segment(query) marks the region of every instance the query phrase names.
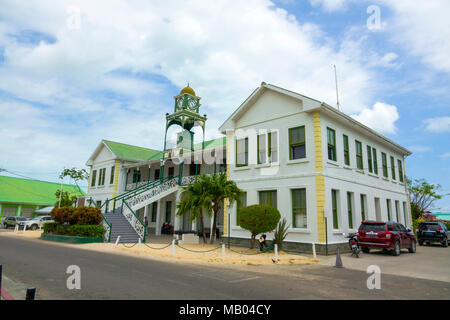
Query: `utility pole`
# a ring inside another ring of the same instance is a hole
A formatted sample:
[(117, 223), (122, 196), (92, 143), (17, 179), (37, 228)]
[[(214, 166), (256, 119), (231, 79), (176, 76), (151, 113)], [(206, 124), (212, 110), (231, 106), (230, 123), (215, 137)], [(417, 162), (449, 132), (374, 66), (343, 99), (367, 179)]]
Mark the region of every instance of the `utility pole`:
[(337, 103), (337, 109), (340, 110), (340, 106), (338, 92), (338, 87), (337, 72), (336, 65), (332, 65), (334, 66), (335, 76), (336, 93)]

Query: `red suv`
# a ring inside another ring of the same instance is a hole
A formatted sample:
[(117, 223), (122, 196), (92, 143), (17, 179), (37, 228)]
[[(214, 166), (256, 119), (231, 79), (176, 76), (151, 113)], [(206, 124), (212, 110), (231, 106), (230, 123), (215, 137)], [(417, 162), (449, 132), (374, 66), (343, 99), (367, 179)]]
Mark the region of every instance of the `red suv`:
[(393, 255), (397, 256), (400, 255), (401, 249), (407, 249), (411, 253), (416, 253), (416, 240), (414, 235), (410, 230), (405, 228), (402, 224), (392, 221), (383, 222), (371, 221), (363, 221), (359, 228), (357, 239), (359, 245), (364, 253), (369, 253), (370, 249), (377, 249), (392, 250)]

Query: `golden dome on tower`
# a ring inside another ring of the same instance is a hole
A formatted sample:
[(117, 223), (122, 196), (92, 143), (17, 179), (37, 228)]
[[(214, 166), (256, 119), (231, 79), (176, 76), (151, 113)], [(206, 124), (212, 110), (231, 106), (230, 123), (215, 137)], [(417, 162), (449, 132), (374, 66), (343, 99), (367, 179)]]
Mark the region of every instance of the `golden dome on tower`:
[(195, 92), (188, 84), (187, 86), (183, 88), (180, 92), (180, 94), (185, 94), (185, 93), (189, 94), (193, 96), (196, 96)]

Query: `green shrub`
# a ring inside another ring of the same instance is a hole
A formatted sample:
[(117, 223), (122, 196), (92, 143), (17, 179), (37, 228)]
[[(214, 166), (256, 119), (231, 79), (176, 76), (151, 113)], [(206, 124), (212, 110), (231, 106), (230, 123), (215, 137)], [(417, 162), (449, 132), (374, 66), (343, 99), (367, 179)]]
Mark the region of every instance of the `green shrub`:
[(282, 250), (282, 248), (283, 242), (286, 237), (288, 232), (287, 231), (289, 227), (285, 218), (283, 218), (282, 221), (279, 222), (274, 234), (274, 243), (278, 245), (278, 249), (281, 250)]
[(63, 224), (67, 223), (71, 225), (97, 225), (101, 222), (103, 218), (100, 209), (91, 207), (64, 207), (62, 208), (54, 208), (51, 213), (52, 219), (59, 224)]
[(56, 226), (59, 224), (55, 222), (47, 222), (49, 223), (44, 223), (43, 226), (43, 232), (46, 233), (52, 233), (56, 231)]
[(87, 237), (102, 238), (106, 231), (102, 225), (81, 225), (77, 224), (75, 225), (52, 223), (45, 223), (44, 226), (44, 233), (52, 233), (60, 235)]
[(261, 233), (273, 231), (276, 227), (281, 217), (280, 212), (275, 208), (269, 205), (252, 205), (240, 209), (238, 219), (238, 225), (247, 230), (251, 232), (251, 241), (250, 248), (254, 248), (255, 239), (256, 235)]

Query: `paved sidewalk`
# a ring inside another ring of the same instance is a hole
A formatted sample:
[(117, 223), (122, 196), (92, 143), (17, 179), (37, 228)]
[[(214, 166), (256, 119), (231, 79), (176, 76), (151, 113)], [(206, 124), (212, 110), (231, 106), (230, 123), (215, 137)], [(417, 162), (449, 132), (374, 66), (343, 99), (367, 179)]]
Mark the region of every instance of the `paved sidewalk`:
[[(408, 251), (403, 249), (400, 256), (393, 256), (389, 253), (385, 253), (380, 250), (374, 250), (367, 254), (361, 252), (360, 258), (351, 257), (351, 253), (343, 253), (341, 256), (344, 268), (355, 270), (366, 271), (368, 266), (372, 265), (376, 265), (380, 267), (382, 274), (388, 274), (400, 276), (404, 276), (422, 279), (450, 282), (450, 248), (444, 248), (438, 245), (432, 245), (428, 246), (417, 246), (417, 250), (415, 254), (408, 253)], [(319, 257), (323, 260), (318, 264), (328, 266), (334, 266), (337, 257), (333, 255), (328, 257)]]
[(27, 286), (21, 282), (15, 281), (8, 277), (3, 274), (2, 279), (2, 300), (25, 300), (26, 294)]

